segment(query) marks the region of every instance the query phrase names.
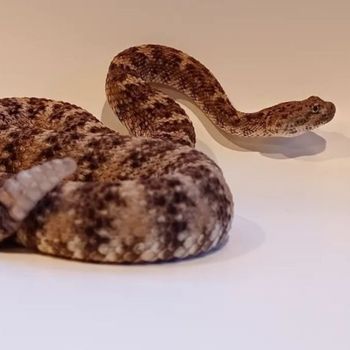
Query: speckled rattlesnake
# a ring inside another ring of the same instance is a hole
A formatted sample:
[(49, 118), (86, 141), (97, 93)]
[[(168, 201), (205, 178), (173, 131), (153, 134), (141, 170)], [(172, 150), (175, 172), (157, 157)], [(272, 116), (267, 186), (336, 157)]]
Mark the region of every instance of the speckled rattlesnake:
[(314, 96), (302, 101), (287, 102), (253, 113), (241, 113), (232, 106), (218, 81), (201, 63), (184, 53), (175, 49), (158, 45), (144, 45), (127, 49), (116, 56), (110, 66), (106, 82), (106, 91), (109, 104), (133, 136), (121, 135), (109, 129), (88, 112), (72, 104), (39, 98), (0, 98), (0, 241), (13, 238), (21, 245), (47, 254), (86, 261), (105, 262), (140, 262), (163, 261), (194, 256), (211, 250), (226, 240), (233, 213), (233, 205), (231, 193), (218, 166), (204, 154), (194, 149), (195, 135), (192, 124), (182, 108), (173, 100), (154, 88), (151, 83), (165, 84), (182, 92), (191, 98), (217, 127), (228, 133), (245, 136), (291, 135), (314, 128), (331, 120), (336, 112), (333, 104)]

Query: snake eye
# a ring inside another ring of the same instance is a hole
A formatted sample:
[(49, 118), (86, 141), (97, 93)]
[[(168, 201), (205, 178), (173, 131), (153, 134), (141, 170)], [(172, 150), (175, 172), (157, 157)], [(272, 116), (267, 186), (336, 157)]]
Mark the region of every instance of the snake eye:
[(312, 113), (319, 113), (320, 109), (320, 108), (319, 104), (314, 104), (312, 107)]

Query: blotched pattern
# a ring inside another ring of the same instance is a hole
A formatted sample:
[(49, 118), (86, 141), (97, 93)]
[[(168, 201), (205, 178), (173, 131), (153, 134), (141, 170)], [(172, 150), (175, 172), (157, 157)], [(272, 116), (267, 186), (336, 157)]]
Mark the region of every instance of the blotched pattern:
[(120, 263), (165, 261), (198, 255), (220, 246), (227, 238), (233, 215), (232, 196), (219, 167), (204, 154), (194, 149), (195, 135), (192, 123), (182, 108), (173, 100), (153, 87), (153, 83), (163, 84), (179, 90), (192, 98), (216, 126), (231, 134), (249, 136), (294, 134), (315, 127), (332, 119), (335, 111), (334, 105), (313, 96), (305, 101), (283, 103), (256, 113), (241, 113), (232, 106), (218, 81), (200, 62), (178, 50), (158, 45), (145, 45), (125, 50), (114, 58), (109, 69), (106, 82), (107, 99), (115, 112), (133, 136), (123, 136), (105, 126), (87, 111), (68, 103), (39, 98), (0, 98), (0, 241), (13, 238), (24, 246), (47, 254), (85, 261)]

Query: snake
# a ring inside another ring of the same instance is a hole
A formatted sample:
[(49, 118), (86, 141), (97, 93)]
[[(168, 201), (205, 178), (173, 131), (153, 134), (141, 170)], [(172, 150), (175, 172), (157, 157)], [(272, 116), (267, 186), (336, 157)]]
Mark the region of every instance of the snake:
[(215, 76), (198, 60), (178, 49), (157, 44), (145, 44), (127, 48), (116, 55), (109, 66), (105, 86), (107, 100), (114, 113), (127, 128), (129, 135), (121, 134), (109, 128), (86, 110), (71, 103), (36, 97), (6, 97), (0, 99), (0, 241), (3, 246), (8, 240), (36, 252), (62, 258), (99, 263), (145, 263), (171, 261), (204, 255), (223, 246), (228, 239), (232, 224), (234, 211), (233, 196), (220, 167), (209, 157), (195, 148), (196, 138), (192, 122), (182, 107), (160, 88), (164, 86), (177, 90), (191, 99), (214, 125), (225, 133), (245, 137), (294, 136), (329, 122), (335, 115), (335, 105), (316, 96), (298, 101), (283, 102), (253, 113), (244, 113), (234, 107)]

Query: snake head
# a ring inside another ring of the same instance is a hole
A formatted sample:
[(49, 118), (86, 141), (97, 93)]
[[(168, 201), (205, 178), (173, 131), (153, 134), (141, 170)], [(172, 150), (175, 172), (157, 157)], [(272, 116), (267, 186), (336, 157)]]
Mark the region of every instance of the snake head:
[(316, 96), (312, 96), (304, 100), (298, 101), (285, 102), (266, 109), (262, 111), (265, 119), (265, 135), (270, 136), (294, 136), (316, 128), (331, 121), (335, 115), (336, 109), (335, 105), (331, 102), (327, 102)]
[(304, 100), (296, 102), (296, 107), (291, 109), (290, 117), (289, 117), (286, 130), (286, 134), (294, 135), (295, 134), (299, 134), (306, 131), (314, 129), (320, 126), (329, 122), (333, 119), (336, 110), (335, 105), (331, 102), (327, 102), (316, 96), (312, 96)]
[(327, 123), (332, 120), (335, 114), (336, 110), (335, 105), (331, 102), (327, 102), (316, 96), (312, 96), (307, 99), (303, 101), (305, 105), (304, 112), (308, 120), (308, 123), (306, 123), (306, 127), (314, 128)]

